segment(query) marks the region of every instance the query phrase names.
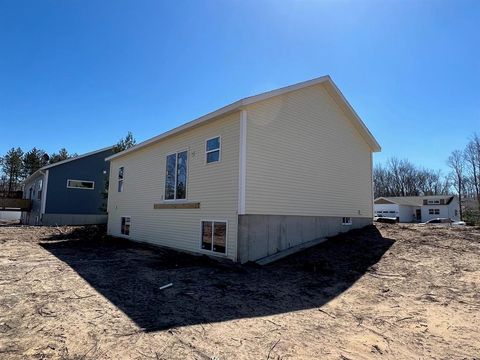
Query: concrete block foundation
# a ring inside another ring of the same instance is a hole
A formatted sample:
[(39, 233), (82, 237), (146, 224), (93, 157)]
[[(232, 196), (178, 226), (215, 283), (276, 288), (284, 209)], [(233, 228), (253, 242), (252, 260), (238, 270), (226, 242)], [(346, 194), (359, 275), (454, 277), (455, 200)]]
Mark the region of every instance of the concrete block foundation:
[(302, 244), (309, 242), (318, 243), (314, 241), (320, 239), (333, 236), (343, 232), (364, 227), (373, 223), (371, 217), (352, 217), (352, 225), (342, 225), (342, 217), (304, 216), (282, 215), (240, 215), (238, 221), (238, 261), (242, 263), (249, 261), (255, 261), (292, 248), (303, 249)]

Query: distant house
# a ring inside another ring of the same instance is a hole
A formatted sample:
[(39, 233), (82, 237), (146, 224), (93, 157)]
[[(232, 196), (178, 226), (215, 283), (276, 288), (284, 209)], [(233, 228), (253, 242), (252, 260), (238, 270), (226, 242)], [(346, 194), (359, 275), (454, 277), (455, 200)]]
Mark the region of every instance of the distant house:
[(394, 217), (398, 218), (400, 222), (425, 222), (432, 219), (439, 218), (450, 218), (457, 221), (460, 220), (459, 215), (459, 202), (457, 196), (440, 195), (438, 196), (424, 196), (402, 197), (380, 197), (374, 200), (374, 212), (376, 216), (390, 217)]
[(105, 200), (103, 193), (105, 192), (105, 183), (108, 178), (108, 166), (104, 159), (113, 154), (113, 147), (109, 147), (42, 167), (24, 181), (24, 198), (31, 200), (31, 210), (22, 214), (21, 220), (23, 224), (34, 225), (77, 225), (107, 223), (107, 218)]
[(108, 234), (186, 251), (223, 257), (239, 262), (254, 261), (285, 250), (293, 251), (313, 244), (323, 238), (371, 224), (373, 216), (372, 171), (372, 152), (380, 151), (380, 146), (329, 77), (326, 76), (240, 100), (110, 157), (110, 172), (108, 208)]

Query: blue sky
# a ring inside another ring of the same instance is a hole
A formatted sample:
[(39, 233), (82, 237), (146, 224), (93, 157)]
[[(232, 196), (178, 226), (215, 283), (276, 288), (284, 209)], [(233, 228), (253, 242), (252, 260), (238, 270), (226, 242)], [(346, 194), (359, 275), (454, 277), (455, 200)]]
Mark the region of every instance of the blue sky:
[(238, 99), (264, 91), (327, 74), (331, 76), (383, 147), (383, 153), (375, 155), (375, 161), (382, 161), (392, 156), (409, 159), (420, 166), (446, 170), (445, 161), (451, 151), (463, 147), (474, 131), (480, 132), (480, 1), (472, 1), (139, 1), (0, 1), (0, 155), (15, 145), (27, 149), (36, 146), (52, 152), (64, 146), (71, 152), (83, 153), (112, 144), (131, 130), (139, 142)]

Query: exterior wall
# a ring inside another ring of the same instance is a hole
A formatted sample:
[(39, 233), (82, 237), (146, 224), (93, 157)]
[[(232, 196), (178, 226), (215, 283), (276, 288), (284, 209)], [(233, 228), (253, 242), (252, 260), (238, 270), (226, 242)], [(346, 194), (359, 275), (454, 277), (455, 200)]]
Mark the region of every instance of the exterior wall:
[[(24, 199), (31, 199), (31, 208), (29, 212), (22, 212), (21, 220), (23, 224), (28, 225), (38, 225), (41, 223), (41, 219), (42, 201), (44, 201), (46, 185), (46, 177), (43, 173), (38, 173), (38, 175), (31, 179), (29, 179), (28, 183), (24, 183)], [(41, 195), (40, 199), (38, 196), (39, 186), (41, 180), (43, 182)]]
[[(422, 218), (422, 223), (432, 219), (439, 218), (449, 218), (456, 221), (460, 221), (459, 212), (459, 203), (458, 198), (454, 198), (449, 205), (426, 205), (422, 206), (421, 210)], [(429, 209), (440, 209), (440, 214), (435, 214), (429, 215)], [(458, 212), (455, 214), (455, 210)]]
[[(109, 170), (108, 165), (105, 161), (105, 158), (113, 154), (113, 150), (107, 150), (102, 152), (50, 168), (49, 169), (47, 199), (46, 197), (45, 213), (52, 214), (76, 214), (105, 215), (105, 200), (102, 194), (105, 189), (105, 182), (108, 177), (104, 172)], [(67, 179), (76, 180), (95, 181), (94, 190), (67, 188)], [(102, 203), (104, 209), (102, 211)]]
[(239, 217), (238, 253), (240, 262), (254, 261), (300, 245), (317, 239), (324, 238), (348, 231), (352, 229), (361, 228), (372, 223), (372, 219), (362, 217), (352, 218), (352, 225), (342, 225), (342, 218), (336, 217), (264, 215), (243, 215)]
[(399, 221), (402, 222), (408, 223), (416, 221), (415, 215), (415, 211), (416, 207), (405, 205), (400, 205), (399, 208)]
[(246, 214), (349, 217), (363, 217), (371, 219), (373, 215), (373, 207), (371, 150), (360, 134), (324, 86), (320, 84), (298, 90), (247, 106), (246, 188)]
[[(108, 206), (108, 234), (121, 237), (121, 216), (131, 216), (130, 239), (187, 251), (217, 255), (200, 249), (201, 227), (201, 220), (210, 220), (227, 221), (227, 257), (236, 261), (237, 239), (237, 217), (238, 198), (240, 113), (237, 112), (164, 139), (159, 142), (111, 161)], [(163, 200), (165, 188), (166, 156), (174, 152), (180, 151), (188, 149), (188, 161), (187, 200), (178, 202), (200, 202), (200, 209), (154, 209), (154, 204), (172, 202)], [(205, 140), (221, 135), (221, 162), (206, 164), (205, 153)], [(117, 185), (118, 168), (124, 166), (124, 192), (117, 192)]]

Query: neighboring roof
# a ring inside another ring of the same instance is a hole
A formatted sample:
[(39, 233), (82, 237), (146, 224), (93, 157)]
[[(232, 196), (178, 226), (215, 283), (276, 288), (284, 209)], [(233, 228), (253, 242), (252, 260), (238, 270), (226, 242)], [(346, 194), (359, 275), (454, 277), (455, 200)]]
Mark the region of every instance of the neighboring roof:
[(374, 202), (376, 204), (383, 204), (388, 203), (401, 205), (414, 206), (423, 206), (423, 200), (438, 200), (445, 199), (445, 205), (449, 204), (453, 200), (454, 196), (444, 195), (433, 195), (431, 196), (422, 196), (388, 197), (380, 197), (375, 199)]
[(35, 177), (41, 172), (50, 168), (65, 164), (66, 163), (77, 160), (103, 152), (114, 148), (114, 146), (110, 146), (105, 148), (104, 148), (87, 153), (70, 158), (51, 164), (44, 166), (36, 171), (26, 179), (25, 178), (24, 183), (26, 183), (31, 179)]
[(223, 115), (239, 110), (248, 105), (297, 90), (322, 83), (329, 85), (332, 91), (330, 94), (338, 99), (343, 106), (344, 110), (348, 112), (354, 119), (354, 125), (371, 148), (373, 152), (379, 152), (381, 147), (360, 118), (328, 75), (280, 88), (242, 99), (228, 105), (182, 125), (164, 133), (140, 143), (133, 147), (106, 158), (107, 161), (120, 157), (155, 143), (165, 138), (194, 127)]

